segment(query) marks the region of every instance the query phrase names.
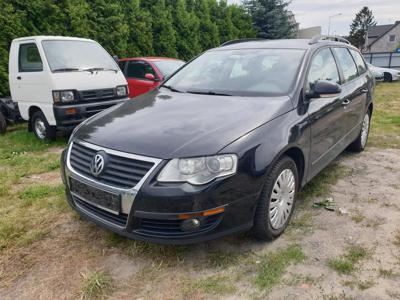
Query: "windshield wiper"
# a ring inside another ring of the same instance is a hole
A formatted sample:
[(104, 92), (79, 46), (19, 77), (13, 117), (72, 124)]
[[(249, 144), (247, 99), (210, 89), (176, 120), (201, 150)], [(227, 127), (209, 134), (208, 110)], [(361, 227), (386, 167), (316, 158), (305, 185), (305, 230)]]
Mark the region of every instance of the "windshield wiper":
[(78, 68), (60, 68), (52, 70), (54, 72), (67, 72), (80, 71), (80, 69)]
[(178, 90), (169, 85), (162, 85), (161, 87), (167, 88), (168, 89), (174, 92), (182, 93), (183, 91)]
[(87, 71), (92, 73), (96, 71), (112, 71), (116, 73), (119, 71), (116, 69), (107, 68), (97, 67), (92, 67), (94, 68), (90, 68), (82, 69), (82, 71)]
[(232, 96), (231, 94), (215, 92), (213, 91), (186, 91), (186, 93), (196, 94), (209, 95), (226, 96)]

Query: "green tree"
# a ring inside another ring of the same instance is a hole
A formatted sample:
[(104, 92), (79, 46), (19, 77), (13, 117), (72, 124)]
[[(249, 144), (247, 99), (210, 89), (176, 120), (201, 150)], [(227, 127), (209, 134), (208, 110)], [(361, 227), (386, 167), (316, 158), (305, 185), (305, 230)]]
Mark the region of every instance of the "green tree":
[(368, 27), (375, 26), (376, 24), (372, 11), (365, 5), (356, 15), (350, 26), (350, 33), (348, 39), (353, 45), (360, 49), (365, 45), (365, 41), (367, 33)]
[(199, 27), (199, 37), (202, 50), (210, 49), (219, 45), (220, 43), (218, 28), (215, 22), (212, 21), (211, 16), (209, 4), (209, 0), (198, 0), (194, 2), (193, 8), (200, 22)]
[(262, 34), (265, 38), (270, 39), (292, 38), (295, 35), (297, 26), (290, 17), (287, 8), (289, 3), (285, 0), (245, 0), (244, 5), (253, 19), (253, 26), (257, 33)]

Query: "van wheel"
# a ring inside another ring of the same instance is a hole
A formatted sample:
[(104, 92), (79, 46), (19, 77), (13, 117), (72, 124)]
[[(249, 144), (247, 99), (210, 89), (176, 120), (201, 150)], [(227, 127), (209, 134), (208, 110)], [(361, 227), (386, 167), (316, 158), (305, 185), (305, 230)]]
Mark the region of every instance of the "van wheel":
[(384, 81), (387, 82), (392, 82), (392, 75), (389, 73), (384, 73)]
[(361, 130), (359, 135), (358, 136), (355, 141), (354, 141), (349, 145), (349, 149), (356, 152), (363, 152), (366, 146), (369, 134), (370, 126), (370, 121), (371, 117), (370, 115), (370, 111), (367, 111), (367, 112), (364, 117)]
[(253, 235), (258, 239), (265, 240), (271, 240), (282, 234), (286, 228), (289, 222), (293, 212), (298, 189), (298, 171), (295, 163), (289, 156), (283, 156), (272, 168), (272, 169), (268, 175), (256, 209), (252, 231)]
[(42, 140), (48, 139), (49, 140), (54, 140), (56, 137), (56, 127), (54, 126), (50, 126), (47, 121), (44, 115), (41, 111), (36, 111), (33, 115), (31, 119), (31, 127), (36, 137)]
[(6, 132), (7, 124), (4, 114), (0, 111), (0, 134), (4, 134)]

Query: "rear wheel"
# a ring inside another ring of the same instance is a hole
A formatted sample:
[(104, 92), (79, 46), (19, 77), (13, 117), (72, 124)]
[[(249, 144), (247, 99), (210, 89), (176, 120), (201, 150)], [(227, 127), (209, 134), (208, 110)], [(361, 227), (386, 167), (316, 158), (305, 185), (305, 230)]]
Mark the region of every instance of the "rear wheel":
[(0, 111), (0, 134), (4, 134), (6, 132), (7, 124), (4, 114)]
[(255, 237), (262, 240), (271, 240), (281, 235), (286, 228), (289, 222), (293, 212), (298, 188), (298, 171), (295, 163), (289, 156), (283, 156), (273, 167), (271, 171), (268, 175), (261, 195), (257, 206), (254, 221), (254, 225), (252, 231)]
[(371, 117), (370, 112), (368, 110), (364, 117), (361, 130), (359, 135), (353, 143), (349, 145), (350, 150), (356, 151), (357, 152), (361, 152), (365, 149), (367, 142), (369, 134), (370, 126), (370, 121)]
[(56, 137), (56, 130), (55, 126), (50, 126), (47, 121), (44, 115), (41, 111), (36, 111), (33, 115), (31, 119), (31, 127), (36, 137), (42, 140), (48, 139), (49, 140), (54, 140)]
[(387, 82), (392, 82), (392, 75), (389, 73), (384, 73), (384, 81)]

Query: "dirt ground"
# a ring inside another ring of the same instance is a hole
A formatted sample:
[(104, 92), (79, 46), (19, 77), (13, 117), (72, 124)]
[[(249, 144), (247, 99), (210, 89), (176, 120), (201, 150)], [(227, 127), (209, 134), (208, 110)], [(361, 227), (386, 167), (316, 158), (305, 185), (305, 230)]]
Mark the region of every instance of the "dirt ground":
[[(0, 256), (0, 299), (76, 299), (87, 297), (82, 291), (86, 277), (96, 271), (108, 275), (109, 281), (108, 287), (96, 297), (113, 299), (262, 299), (400, 299), (400, 150), (369, 148), (363, 154), (345, 153), (338, 158), (338, 167), (345, 171), (335, 184), (329, 185), (324, 196), (305, 201), (300, 200), (291, 226), (279, 239), (268, 243), (258, 242), (244, 234), (195, 245), (175, 247), (171, 246), (160, 246), (126, 240), (99, 228), (89, 222), (82, 220), (74, 213), (68, 209), (57, 217), (45, 237), (26, 247), (17, 247), (9, 249)], [(267, 288), (257, 285), (256, 281), (264, 262), (271, 255), (277, 256), (292, 244), (300, 247), (305, 257), (300, 261), (286, 266), (276, 282)], [(361, 259), (353, 262), (352, 270), (332, 267), (332, 260), (344, 258), (349, 247), (362, 247), (366, 255)], [(45, 179), (50, 184), (59, 184), (54, 171), (25, 179), (28, 183)], [(313, 208), (313, 203), (326, 198), (334, 199), (335, 211), (330, 211), (323, 208)]]

